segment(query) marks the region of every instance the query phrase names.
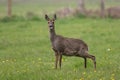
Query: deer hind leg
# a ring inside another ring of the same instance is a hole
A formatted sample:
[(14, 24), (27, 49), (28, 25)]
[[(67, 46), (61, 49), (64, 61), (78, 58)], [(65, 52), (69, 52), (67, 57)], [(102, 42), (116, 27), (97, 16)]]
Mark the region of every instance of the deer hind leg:
[(94, 67), (96, 70), (96, 60), (95, 56), (91, 55), (90, 54), (92, 61), (93, 59)]
[(89, 55), (85, 56), (93, 60), (94, 66), (95, 70), (96, 68), (96, 61), (95, 56), (87, 54)]
[(79, 48), (81, 49), (79, 50), (77, 56), (84, 58), (84, 68), (87, 68), (87, 58), (85, 54), (85, 50), (83, 48)]
[(84, 66), (86, 69), (87, 65), (87, 58), (84, 57)]
[(92, 55), (92, 59), (94, 63), (94, 67), (96, 70), (96, 60), (95, 56)]
[(95, 56), (91, 55), (87, 53), (85, 53), (85, 57), (88, 58), (92, 59), (94, 64), (94, 68), (96, 69), (96, 60)]
[(91, 55), (88, 56), (93, 60), (94, 66), (95, 70), (96, 68), (96, 61), (95, 56)]

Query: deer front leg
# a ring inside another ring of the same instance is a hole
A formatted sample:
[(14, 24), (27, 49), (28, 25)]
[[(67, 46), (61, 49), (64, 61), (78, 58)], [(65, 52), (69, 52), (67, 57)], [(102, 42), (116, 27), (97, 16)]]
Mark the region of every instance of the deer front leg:
[(62, 58), (62, 54), (60, 54), (59, 59), (59, 66), (61, 69)]
[(56, 52), (55, 54), (55, 69), (57, 69), (58, 60), (59, 56)]
[(57, 69), (57, 67), (59, 56), (57, 51), (53, 48), (52, 48), (55, 53), (55, 69)]

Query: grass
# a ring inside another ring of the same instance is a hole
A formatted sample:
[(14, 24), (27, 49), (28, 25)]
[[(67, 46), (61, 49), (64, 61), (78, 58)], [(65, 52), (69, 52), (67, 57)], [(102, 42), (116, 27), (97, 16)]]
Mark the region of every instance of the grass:
[[(119, 65), (120, 57), (119, 59), (120, 53), (119, 55), (120, 49), (120, 40), (119, 36), (120, 32), (120, 19), (112, 19), (108, 18), (104, 19), (95, 18), (97, 19), (85, 18), (80, 18), (74, 17), (59, 19), (55, 22), (56, 26), (56, 32), (61, 35), (68, 37), (76, 38), (84, 40), (89, 46), (89, 50), (90, 54), (92, 54), (96, 56), (97, 65), (97, 69), (98, 70), (94, 71), (93, 63), (92, 61), (88, 59), (87, 64), (87, 69), (84, 69), (83, 62), (85, 61), (81, 58), (75, 57), (66, 57), (64, 56), (62, 60), (62, 69), (54, 69), (54, 53), (51, 48), (51, 45), (49, 39), (49, 33), (47, 25), (47, 23), (44, 19), (44, 16), (41, 16), (41, 13), (50, 13), (62, 7), (68, 7), (68, 6), (72, 7), (72, 8), (77, 6), (77, 3), (73, 2), (73, 0), (69, 0), (65, 2), (62, 1), (58, 3), (57, 2), (53, 3), (54, 2), (53, 0), (48, 2), (46, 1), (48, 0), (35, 0), (39, 2), (33, 3), (32, 0), (29, 2), (24, 2), (15, 0), (16, 3), (13, 4), (13, 14), (15, 18), (12, 19), (15, 19), (9, 22), (8, 17), (7, 17), (2, 21), (0, 21), (0, 75), (0, 80), (116, 80), (120, 79), (120, 63)], [(5, 16), (6, 14), (6, 1), (2, 0), (1, 0), (0, 5), (0, 18)], [(24, 15), (25, 17), (27, 12), (31, 12), (35, 13), (35, 18), (33, 15), (33, 19), (29, 20), (24, 19)], [(86, 4), (87, 8), (95, 8), (99, 6), (94, 3), (91, 2)], [(115, 2), (114, 4), (112, 0), (110, 0), (110, 3), (106, 3), (108, 8), (108, 6), (118, 5), (120, 4)], [(36, 13), (40, 18), (41, 19), (36, 19)]]
[(119, 55), (120, 49), (120, 40), (119, 36), (120, 32), (120, 26), (119, 28), (120, 23), (120, 19), (96, 19), (84, 18), (80, 19), (80, 18), (73, 17), (73, 18), (58, 19), (55, 23), (56, 23), (56, 31), (57, 33), (65, 36), (68, 37), (78, 38), (84, 40), (89, 46), (90, 54), (92, 54), (96, 56), (97, 62), (97, 69), (95, 72), (94, 70), (92, 61), (88, 59), (87, 69), (84, 69), (83, 63), (83, 59), (82, 58), (74, 57), (63, 57), (62, 69), (54, 69), (54, 54), (51, 48), (51, 45), (49, 39), (49, 33), (47, 25), (47, 23), (44, 19), (36, 21), (18, 21), (4, 22), (0, 22), (0, 75), (0, 80), (116, 80), (120, 79), (120, 63), (119, 65), (120, 58), (119, 60), (120, 53)]

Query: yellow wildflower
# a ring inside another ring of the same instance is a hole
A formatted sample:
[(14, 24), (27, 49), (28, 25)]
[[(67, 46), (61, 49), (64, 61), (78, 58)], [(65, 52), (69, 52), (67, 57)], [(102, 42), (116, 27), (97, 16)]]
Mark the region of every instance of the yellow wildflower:
[(80, 78), (80, 80), (84, 80), (84, 78)]
[(87, 74), (85, 73), (87, 72), (83, 72), (83, 75)]

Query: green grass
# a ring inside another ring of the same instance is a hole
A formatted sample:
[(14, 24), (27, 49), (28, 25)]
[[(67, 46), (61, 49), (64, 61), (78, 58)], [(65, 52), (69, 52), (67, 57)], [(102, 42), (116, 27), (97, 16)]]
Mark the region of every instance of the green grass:
[[(84, 18), (80, 18), (74, 17), (59, 19), (55, 22), (56, 26), (56, 32), (61, 35), (68, 37), (76, 38), (84, 40), (89, 46), (89, 50), (90, 54), (92, 54), (96, 56), (97, 65), (97, 69), (95, 72), (94, 69), (93, 62), (89, 59), (88, 58), (87, 65), (87, 69), (84, 69), (84, 61), (82, 58), (76, 57), (66, 57), (64, 56), (62, 60), (62, 69), (54, 69), (54, 62), (55, 60), (54, 53), (51, 48), (51, 44), (50, 44), (48, 27), (47, 23), (44, 19), (44, 16), (41, 16), (45, 13), (49, 14), (61, 8), (68, 7), (76, 8), (77, 6), (77, 1), (69, 0), (64, 1), (60, 0), (58, 4), (55, 0), (50, 0), (48, 3), (48, 0), (29, 0), (29, 2), (24, 2), (16, 0), (13, 1), (15, 1), (12, 8), (13, 13), (14, 17), (12, 21), (9, 22), (8, 17), (4, 17), (6, 18), (4, 20), (0, 22), (0, 80), (116, 80), (120, 79), (120, 63), (119, 65), (120, 57), (119, 59), (120, 53), (119, 55), (120, 49), (120, 36), (119, 38), (120, 30), (120, 19), (114, 19), (106, 18), (108, 19), (103, 19), (95, 18), (97, 19)], [(2, 17), (6, 16), (6, 1), (2, 0), (1, 0), (0, 5), (0, 19), (1, 21)], [(86, 5), (88, 9), (94, 8), (95, 9), (99, 9), (99, 2), (95, 0), (94, 2), (86, 0)], [(110, 0), (106, 0), (106, 7), (117, 5), (119, 5), (119, 2)], [(28, 20), (24, 19), (24, 17), (28, 12), (32, 12), (36, 15), (32, 17), (34, 18), (30, 20)], [(36, 20), (36, 16), (41, 18)]]
[(74, 17), (72, 18), (59, 19), (55, 22), (56, 24), (56, 32), (61, 35), (63, 35), (67, 37), (71, 37), (81, 39), (85, 41), (89, 46), (89, 50), (90, 54), (92, 54), (96, 56), (97, 65), (97, 69), (98, 70), (94, 71), (93, 63), (92, 61), (88, 59), (87, 64), (87, 69), (84, 69), (83, 62), (84, 61), (82, 58), (74, 57), (63, 57), (62, 69), (54, 69), (54, 53), (51, 48), (51, 45), (49, 39), (49, 32), (48, 30), (47, 23), (43, 18), (39, 21), (13, 21), (5, 23), (6, 22), (0, 22), (0, 75), (0, 80), (116, 80), (120, 79), (120, 63), (119, 65), (120, 57), (119, 59), (120, 53), (119, 55), (120, 49), (120, 36), (119, 38), (120, 30), (120, 19), (92, 19), (88, 18), (82, 19)]

